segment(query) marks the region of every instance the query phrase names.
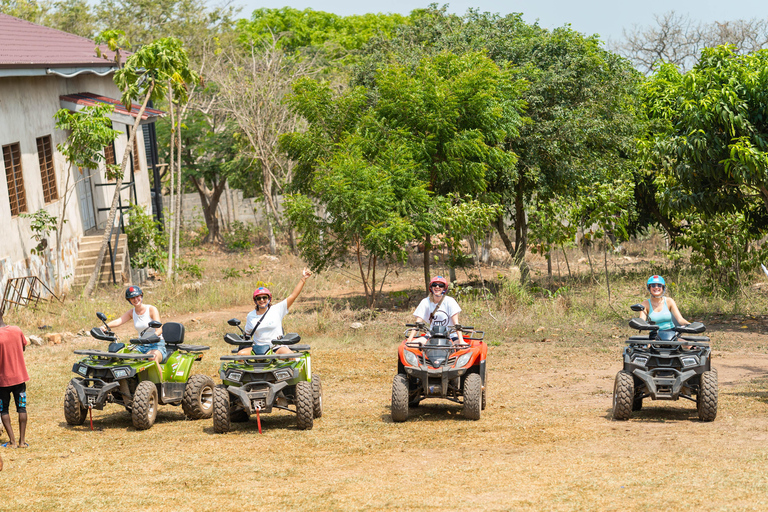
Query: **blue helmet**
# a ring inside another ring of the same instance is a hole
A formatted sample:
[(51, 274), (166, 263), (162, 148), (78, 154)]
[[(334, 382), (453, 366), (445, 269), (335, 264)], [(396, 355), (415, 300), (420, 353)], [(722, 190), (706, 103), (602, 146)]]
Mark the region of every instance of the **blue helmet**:
[(647, 288), (650, 289), (650, 285), (653, 284), (661, 284), (664, 289), (666, 288), (666, 284), (664, 278), (658, 275), (652, 275), (647, 281)]

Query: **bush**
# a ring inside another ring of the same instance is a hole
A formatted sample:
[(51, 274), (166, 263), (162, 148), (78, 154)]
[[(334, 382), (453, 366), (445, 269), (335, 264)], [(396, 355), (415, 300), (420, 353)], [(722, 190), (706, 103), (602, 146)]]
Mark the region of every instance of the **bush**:
[(128, 248), (130, 253), (130, 260), (132, 268), (151, 268), (161, 272), (165, 270), (164, 263), (167, 257), (167, 252), (163, 250), (167, 243), (165, 234), (160, 231), (152, 216), (146, 213), (143, 206), (131, 204), (128, 214), (129, 223), (125, 227), (125, 233), (127, 237)]
[(248, 250), (254, 246), (253, 240), (255, 233), (254, 227), (248, 224), (239, 221), (232, 222), (230, 231), (222, 234), (226, 249), (230, 251), (237, 252)]

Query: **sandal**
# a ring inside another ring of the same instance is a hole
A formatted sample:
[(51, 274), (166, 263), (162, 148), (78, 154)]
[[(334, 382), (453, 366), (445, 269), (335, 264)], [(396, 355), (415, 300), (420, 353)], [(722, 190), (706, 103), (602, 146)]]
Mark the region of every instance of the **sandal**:
[(24, 443), (19, 445), (18, 448), (29, 448), (29, 444), (26, 442)]
[(5, 442), (7, 443), (3, 443), (0, 447), (7, 448), (16, 448), (9, 443), (11, 442)]

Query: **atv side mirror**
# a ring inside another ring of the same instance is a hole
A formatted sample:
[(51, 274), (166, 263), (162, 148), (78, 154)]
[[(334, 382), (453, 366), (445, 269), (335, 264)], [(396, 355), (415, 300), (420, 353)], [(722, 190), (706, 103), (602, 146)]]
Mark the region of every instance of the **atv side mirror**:
[(239, 326), (241, 322), (240, 320), (236, 318), (233, 318), (229, 320), (228, 319), (227, 323), (232, 326)]
[(102, 322), (106, 322), (107, 320), (106, 314), (99, 312), (96, 313), (97, 318), (101, 320)]
[(154, 328), (160, 328), (162, 325), (162, 323), (158, 321), (155, 320), (151, 320), (148, 325), (149, 327)]
[(634, 304), (630, 306), (630, 309), (636, 312), (644, 311), (645, 309), (645, 307), (641, 304)]

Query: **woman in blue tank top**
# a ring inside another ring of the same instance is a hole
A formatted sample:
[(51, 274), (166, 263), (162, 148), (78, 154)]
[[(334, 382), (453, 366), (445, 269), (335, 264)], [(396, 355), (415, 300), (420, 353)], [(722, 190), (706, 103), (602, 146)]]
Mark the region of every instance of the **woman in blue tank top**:
[(691, 323), (683, 318), (674, 300), (670, 298), (664, 297), (666, 286), (664, 278), (658, 275), (654, 275), (649, 278), (647, 282), (647, 288), (651, 296), (648, 300), (643, 302), (646, 309), (639, 314), (642, 319), (647, 319), (659, 326), (659, 330), (671, 330), (677, 325), (687, 325)]

